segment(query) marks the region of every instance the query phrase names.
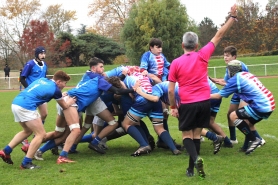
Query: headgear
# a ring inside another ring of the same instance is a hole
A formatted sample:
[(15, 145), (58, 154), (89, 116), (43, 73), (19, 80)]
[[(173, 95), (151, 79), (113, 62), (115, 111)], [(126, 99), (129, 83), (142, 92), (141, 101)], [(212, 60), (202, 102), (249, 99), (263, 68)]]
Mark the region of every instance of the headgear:
[(46, 52), (45, 48), (42, 46), (38, 46), (35, 50), (35, 58), (38, 58), (38, 55), (41, 53)]

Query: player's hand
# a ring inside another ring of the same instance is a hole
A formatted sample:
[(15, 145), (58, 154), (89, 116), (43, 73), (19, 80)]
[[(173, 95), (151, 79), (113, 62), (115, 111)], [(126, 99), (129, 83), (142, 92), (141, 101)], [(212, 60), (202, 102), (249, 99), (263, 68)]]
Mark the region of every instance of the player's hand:
[(62, 95), (63, 97), (68, 96), (68, 93), (67, 92), (63, 92)]
[(135, 92), (137, 88), (141, 86), (141, 81), (139, 80), (137, 80), (134, 85), (133, 88)]
[(178, 118), (179, 116), (178, 110), (176, 109), (171, 109), (170, 114), (174, 117)]
[(128, 70), (129, 69), (125, 68), (122, 70), (122, 74), (124, 74), (126, 76), (128, 74)]
[(148, 75), (148, 71), (146, 70), (144, 70), (141, 74), (144, 76)]
[(71, 105), (76, 103), (76, 99), (77, 101), (76, 97), (69, 97), (67, 100), (67, 104)]
[(237, 17), (237, 7), (235, 3), (231, 8), (230, 13), (231, 16)]
[(142, 87), (138, 87), (136, 90), (136, 91), (139, 95), (143, 92), (141, 88)]

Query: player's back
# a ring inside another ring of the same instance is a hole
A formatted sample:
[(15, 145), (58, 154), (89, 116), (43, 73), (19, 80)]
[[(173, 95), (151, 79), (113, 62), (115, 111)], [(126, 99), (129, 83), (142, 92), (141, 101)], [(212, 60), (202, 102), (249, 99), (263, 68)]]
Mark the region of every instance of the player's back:
[(32, 83), (17, 96), (15, 98), (12, 103), (20, 106), (29, 110), (34, 110), (40, 105), (46, 102), (49, 102), (53, 97), (54, 99), (56, 94), (57, 94), (56, 98), (57, 97), (61, 96), (61, 91), (53, 80), (50, 80), (46, 78), (42, 78), (37, 80)]
[(260, 81), (259, 79), (252, 74), (247, 72), (241, 72), (236, 74), (237, 79), (236, 80), (238, 81), (237, 84), (239, 91), (239, 96), (252, 107), (261, 112), (269, 112), (274, 110), (275, 108), (275, 103), (274, 98), (272, 92), (267, 89)]

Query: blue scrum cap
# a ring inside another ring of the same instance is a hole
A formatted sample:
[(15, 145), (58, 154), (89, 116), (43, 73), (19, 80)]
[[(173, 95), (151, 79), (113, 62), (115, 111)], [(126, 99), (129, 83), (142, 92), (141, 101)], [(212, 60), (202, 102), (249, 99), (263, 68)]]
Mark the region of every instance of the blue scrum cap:
[(46, 49), (42, 46), (38, 46), (35, 50), (35, 57), (38, 58), (38, 55), (41, 53), (46, 52)]

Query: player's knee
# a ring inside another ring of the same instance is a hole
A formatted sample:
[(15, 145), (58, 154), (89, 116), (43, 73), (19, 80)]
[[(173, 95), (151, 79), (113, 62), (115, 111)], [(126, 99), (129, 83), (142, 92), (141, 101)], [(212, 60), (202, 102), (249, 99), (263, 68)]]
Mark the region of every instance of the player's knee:
[(155, 132), (159, 135), (166, 130), (164, 129), (163, 125), (163, 120), (162, 123), (159, 121), (154, 122), (153, 120), (153, 124)]
[(229, 119), (232, 121), (230, 122), (234, 122), (237, 118), (236, 112), (234, 111), (229, 114)]

